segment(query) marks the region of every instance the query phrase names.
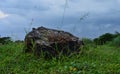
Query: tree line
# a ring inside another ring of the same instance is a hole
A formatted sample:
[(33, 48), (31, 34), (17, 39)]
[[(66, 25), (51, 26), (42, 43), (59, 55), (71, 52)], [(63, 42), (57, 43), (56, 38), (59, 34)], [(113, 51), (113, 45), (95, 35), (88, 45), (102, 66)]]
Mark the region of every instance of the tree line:
[[(106, 33), (99, 36), (100, 37), (95, 38), (92, 40), (87, 38), (83, 38), (83, 40), (84, 44), (88, 43), (86, 44), (90, 43), (88, 44), (93, 43), (97, 45), (103, 45), (107, 43), (118, 46), (120, 46), (120, 33), (118, 32), (113, 33), (115, 34), (110, 33)], [(0, 44), (7, 44), (13, 42), (20, 43), (18, 42), (22, 42), (24, 41), (18, 40), (14, 41), (10, 38), (12, 37), (0, 37)]]
[(120, 48), (120, 33), (118, 32), (114, 32), (116, 33), (107, 33), (103, 34), (96, 38), (92, 39), (84, 38), (82, 39), (85, 45), (89, 44), (87, 45), (91, 44), (96, 45), (101, 45), (108, 44), (114, 46), (119, 46)]
[(115, 43), (119, 45), (120, 45), (120, 33), (118, 32), (113, 33), (115, 34), (110, 33), (106, 33), (102, 35), (97, 38), (93, 39), (93, 42), (98, 45), (103, 45), (107, 43)]
[(20, 40), (13, 41), (11, 37), (0, 37), (0, 44), (2, 44), (2, 45), (15, 42), (16, 43), (20, 43), (24, 41)]
[(0, 44), (7, 44), (11, 42), (12, 42), (11, 37), (0, 37)]

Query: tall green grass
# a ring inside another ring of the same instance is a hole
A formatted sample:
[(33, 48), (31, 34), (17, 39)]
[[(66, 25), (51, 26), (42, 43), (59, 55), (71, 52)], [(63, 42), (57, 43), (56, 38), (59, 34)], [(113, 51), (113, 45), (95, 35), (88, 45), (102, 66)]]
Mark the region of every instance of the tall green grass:
[(26, 53), (26, 54), (22, 52), (23, 44), (21, 43), (10, 43), (12, 44), (1, 45), (0, 48), (0, 74), (119, 74), (120, 72), (120, 62), (119, 64), (120, 58), (120, 48), (117, 48), (112, 46), (104, 45), (95, 47), (95, 48), (91, 46), (86, 46), (82, 47), (80, 53), (75, 55), (76, 54), (74, 54), (70, 56), (60, 56), (60, 58), (57, 58), (53, 57), (52, 59), (38, 58), (33, 55), (34, 54)]

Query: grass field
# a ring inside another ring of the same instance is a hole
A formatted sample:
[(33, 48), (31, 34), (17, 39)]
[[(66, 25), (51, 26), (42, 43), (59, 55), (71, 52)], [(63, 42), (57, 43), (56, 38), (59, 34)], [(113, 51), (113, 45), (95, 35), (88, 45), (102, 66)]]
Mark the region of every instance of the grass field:
[(43, 58), (38, 58), (34, 56), (32, 55), (34, 54), (26, 54), (22, 52), (23, 46), (23, 44), (21, 43), (10, 43), (12, 44), (0, 45), (0, 74), (120, 74), (120, 48), (115, 47), (107, 45), (97, 46), (95, 46), (95, 47), (91, 45), (81, 48), (81, 52), (79, 54), (70, 56), (69, 57), (65, 56), (61, 56), (61, 57), (57, 59), (53, 57), (52, 59), (47, 60)]

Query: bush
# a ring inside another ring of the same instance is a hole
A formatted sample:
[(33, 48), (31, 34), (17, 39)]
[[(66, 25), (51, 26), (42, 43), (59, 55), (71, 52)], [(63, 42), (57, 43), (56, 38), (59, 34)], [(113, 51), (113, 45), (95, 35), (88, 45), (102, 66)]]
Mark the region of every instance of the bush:
[(0, 39), (0, 43), (3, 44), (7, 44), (13, 41), (11, 39), (10, 37), (3, 37), (1, 38)]
[(84, 44), (84, 48), (87, 49), (91, 48), (92, 47), (96, 48), (96, 46), (92, 39), (87, 38), (83, 38), (82, 40)]
[(92, 40), (87, 38), (83, 38), (82, 40), (86, 46), (86, 44), (90, 44), (94, 42)]
[(106, 33), (102, 35), (98, 38), (95, 38), (94, 40), (94, 44), (95, 43), (98, 45), (102, 45), (109, 41), (112, 41), (114, 38), (114, 34), (108, 33)]
[(120, 47), (120, 36), (117, 37), (112, 40), (114, 41), (111, 41), (111, 45), (113, 45), (119, 47)]

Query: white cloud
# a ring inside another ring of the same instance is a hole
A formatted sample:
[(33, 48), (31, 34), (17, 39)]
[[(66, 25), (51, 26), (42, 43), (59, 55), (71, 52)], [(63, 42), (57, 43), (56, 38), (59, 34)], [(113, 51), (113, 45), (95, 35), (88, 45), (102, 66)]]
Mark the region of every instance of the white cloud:
[(0, 19), (2, 19), (8, 17), (8, 14), (6, 14), (0, 10)]
[[(120, 16), (120, 8), (119, 10), (120, 4), (120, 0), (67, 0), (67, 4), (66, 11), (64, 15), (63, 24), (61, 24), (62, 19), (65, 5), (66, 0), (3, 0), (3, 1), (1, 0), (0, 5), (0, 20), (0, 25), (3, 27), (0, 27), (0, 31), (2, 35), (7, 35), (11, 33), (9, 32), (12, 32), (19, 36), (23, 38), (25, 34), (22, 33), (24, 33), (23, 30), (25, 27), (29, 27), (29, 22), (31, 22), (31, 19), (34, 19), (32, 28), (33, 27), (37, 27), (42, 25), (43, 26), (52, 28), (56, 28), (60, 27), (63, 30), (73, 33), (77, 33), (74, 35), (78, 35), (79, 32), (81, 34), (78, 36), (92, 37), (90, 38), (95, 37), (103, 33), (110, 32), (119, 31), (120, 33), (120, 20), (119, 22)], [(80, 18), (87, 14), (88, 12), (89, 14), (85, 19), (81, 21)], [(3, 19), (4, 17), (6, 19)], [(5, 14), (8, 13), (10, 14)]]

